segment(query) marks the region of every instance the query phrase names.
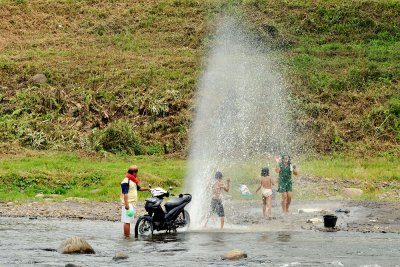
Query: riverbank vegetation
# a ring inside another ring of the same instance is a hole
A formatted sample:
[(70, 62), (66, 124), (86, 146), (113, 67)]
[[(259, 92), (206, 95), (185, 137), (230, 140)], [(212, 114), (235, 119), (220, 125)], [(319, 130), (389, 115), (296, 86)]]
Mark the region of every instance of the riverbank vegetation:
[[(167, 158), (163, 156), (117, 156), (110, 153), (104, 154), (65, 153), (55, 152), (40, 152), (29, 150), (22, 150), (15, 154), (0, 157), (0, 179), (2, 183), (0, 190), (0, 201), (23, 200), (33, 200), (37, 194), (58, 195), (58, 201), (71, 197), (79, 197), (96, 201), (118, 201), (120, 189), (119, 185), (130, 165), (135, 164), (139, 166), (139, 178), (144, 186), (151, 185), (166, 188), (170, 186), (174, 188), (173, 192), (179, 193), (183, 190), (187, 164), (186, 160)], [(399, 193), (400, 187), (400, 160), (394, 157), (378, 158), (352, 158), (338, 155), (332, 157), (302, 158), (295, 161), (300, 172), (300, 180), (295, 178), (295, 192), (304, 190), (305, 181), (311, 177), (314, 181), (308, 194), (300, 194), (302, 198), (326, 198), (328, 194), (333, 194), (326, 183), (327, 179), (335, 179), (341, 185), (350, 187), (355, 184), (367, 192), (362, 198), (375, 199), (388, 190)], [(240, 199), (239, 184), (246, 184), (254, 194), (257, 179), (261, 167), (269, 166), (272, 174), (275, 178), (274, 161), (272, 157), (270, 160), (264, 161), (235, 163), (223, 173), (227, 176), (232, 176), (232, 185), (230, 194), (236, 199)], [(318, 193), (310, 192), (319, 187), (327, 189)], [(141, 200), (150, 195), (147, 193), (139, 193)], [(388, 194), (384, 199), (395, 199), (394, 194)]]
[(174, 153), (186, 155), (197, 80), (201, 74), (202, 60), (206, 54), (218, 14), (229, 12), (244, 19), (246, 24), (262, 41), (282, 58), (282, 69), (286, 71), (295, 130), (299, 137), (299, 145), (322, 154), (336, 152), (360, 155), (392, 154), (399, 155), (400, 128), (399, 64), (400, 30), (400, 3), (392, 0), (376, 1), (278, 1), (272, 0), (256, 1), (250, 0), (210, 1), (180, 0), (150, 1), (106, 1), (86, 0), (82, 1), (6, 0), (0, 2), (0, 15), (2, 17), (0, 47), (0, 142), (41, 150), (52, 149), (121, 152), (138, 155), (142, 154), (155, 155)]
[[(163, 157), (149, 156), (137, 156), (133, 157), (123, 156), (116, 156), (110, 153), (106, 156), (98, 154), (92, 155), (73, 153), (22, 151), (17, 155), (1, 158), (0, 165), (0, 178), (2, 182), (0, 189), (0, 199), (4, 200), (11, 199), (31, 199), (38, 194), (56, 194), (65, 197), (78, 197), (101, 201), (119, 201), (120, 183), (124, 177), (129, 166), (135, 163), (139, 168), (139, 178), (143, 186), (151, 185), (156, 186), (180, 188), (185, 174), (185, 161), (176, 159), (168, 159)], [(142, 197), (149, 196), (145, 192)]]

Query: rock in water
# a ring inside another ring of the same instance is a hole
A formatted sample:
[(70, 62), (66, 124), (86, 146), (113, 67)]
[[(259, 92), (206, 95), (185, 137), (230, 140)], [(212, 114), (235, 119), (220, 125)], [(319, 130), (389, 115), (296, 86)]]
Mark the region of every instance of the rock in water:
[(129, 257), (128, 254), (127, 254), (123, 252), (117, 252), (113, 258), (113, 260), (117, 261), (120, 260), (127, 259)]
[(363, 192), (361, 189), (353, 188), (344, 188), (344, 190), (343, 191), (346, 196), (352, 198), (350, 197), (360, 196), (364, 193)]
[(235, 260), (243, 258), (247, 258), (247, 253), (244, 251), (237, 249), (227, 252), (223, 255), (223, 259), (226, 260)]
[(68, 238), (62, 242), (59, 248), (58, 247), (58, 252), (62, 254), (73, 254), (77, 253), (84, 254), (95, 254), (95, 252), (89, 243), (79, 237), (75, 236)]
[(32, 77), (32, 82), (36, 84), (41, 84), (46, 82), (47, 80), (46, 76), (44, 74), (40, 73), (41, 74), (37, 74)]

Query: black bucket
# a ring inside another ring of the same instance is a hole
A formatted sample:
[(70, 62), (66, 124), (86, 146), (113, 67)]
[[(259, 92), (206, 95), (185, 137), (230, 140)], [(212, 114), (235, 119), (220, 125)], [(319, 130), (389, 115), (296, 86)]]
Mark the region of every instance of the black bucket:
[(333, 215), (325, 215), (323, 216), (324, 220), (324, 226), (327, 227), (335, 227), (336, 225), (337, 220), (337, 216)]

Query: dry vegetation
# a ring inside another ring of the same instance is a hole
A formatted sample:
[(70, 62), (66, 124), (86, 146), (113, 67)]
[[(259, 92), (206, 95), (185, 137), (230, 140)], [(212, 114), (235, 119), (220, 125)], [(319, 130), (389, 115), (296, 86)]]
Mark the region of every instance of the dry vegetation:
[[(154, 1), (150, 0), (131, 1), (71, 0), (1, 0), (0, 7), (0, 142), (13, 143), (38, 149), (78, 149), (119, 151), (138, 154), (144, 153), (155, 154), (186, 151), (192, 112), (192, 101), (211, 27), (212, 17), (225, 7), (241, 7), (256, 33), (275, 44), (275, 49), (283, 54), (292, 91), (291, 102), (295, 112), (296, 129), (311, 139), (317, 152), (345, 151), (366, 154), (384, 153), (399, 154), (400, 128), (400, 24), (400, 3), (396, 1), (273, 1), (205, 1), (183, 0)], [(31, 80), (36, 73), (44, 73), (48, 81), (39, 85)], [(122, 144), (109, 144), (110, 140), (129, 140)], [(125, 150), (133, 144), (137, 145), (136, 149)]]
[[(191, 117), (190, 111), (191, 99), (195, 90), (195, 82), (198, 75), (202, 49), (200, 47), (206, 26), (207, 2), (171, 1), (167, 3), (155, 1), (7, 1), (0, 4), (1, 27), (0, 86), (2, 141), (18, 140), (23, 144), (44, 148), (57, 143), (72, 147), (85, 147), (90, 140), (84, 141), (94, 128), (103, 128), (122, 119), (134, 126), (134, 131), (149, 145), (163, 145), (167, 151), (182, 150), (186, 142), (187, 130)], [(48, 83), (35, 84), (31, 79), (36, 73), (45, 73)]]

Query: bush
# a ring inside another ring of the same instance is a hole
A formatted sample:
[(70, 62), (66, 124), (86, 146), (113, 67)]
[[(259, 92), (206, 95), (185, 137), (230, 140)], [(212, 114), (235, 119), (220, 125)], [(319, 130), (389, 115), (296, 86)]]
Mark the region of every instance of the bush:
[(121, 153), (133, 155), (139, 155), (143, 154), (143, 149), (142, 142), (139, 136), (133, 131), (132, 126), (126, 121), (121, 120), (115, 123), (111, 124), (106, 128), (102, 130), (93, 131), (92, 136), (90, 138), (93, 147), (97, 150), (104, 150), (113, 153)]
[(48, 148), (48, 146), (49, 144), (47, 135), (44, 132), (40, 131), (29, 131), (27, 132), (26, 132), (21, 142), (23, 146), (27, 146), (30, 147), (34, 149), (38, 149), (39, 150)]
[(150, 144), (147, 148), (147, 154), (150, 155), (160, 155), (164, 154), (164, 148), (162, 144)]
[(397, 116), (399, 116), (400, 114), (400, 96), (398, 97), (393, 97), (389, 99), (389, 112), (394, 115)]

